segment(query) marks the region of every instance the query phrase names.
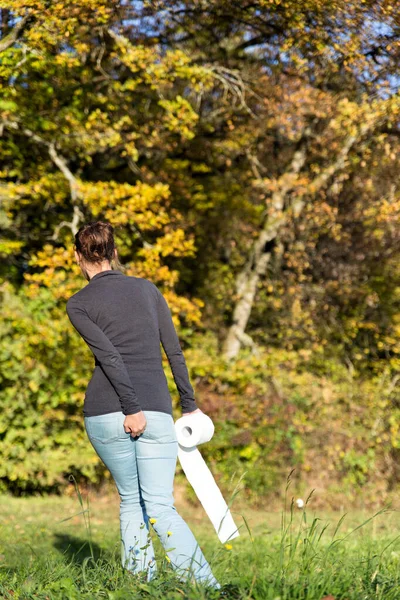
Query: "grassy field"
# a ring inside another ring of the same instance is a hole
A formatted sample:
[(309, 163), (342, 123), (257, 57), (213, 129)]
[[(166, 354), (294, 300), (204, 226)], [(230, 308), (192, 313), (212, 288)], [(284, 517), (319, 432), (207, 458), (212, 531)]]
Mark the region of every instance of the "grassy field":
[[(375, 598), (400, 599), (400, 526), (399, 513), (391, 509), (376, 513), (368, 512), (315, 514), (312, 497), (304, 510), (290, 507), (290, 493), (285, 511), (268, 512), (233, 508), (236, 523), (241, 526), (241, 536), (232, 541), (231, 550), (220, 543), (210, 523), (201, 508), (192, 509), (176, 495), (176, 506), (191, 527), (221, 584), (230, 584), (226, 598), (273, 600), (305, 599), (310, 600), (328, 599), (365, 600)], [(0, 495), (0, 597), (7, 599), (77, 599), (102, 598), (113, 600), (148, 598), (171, 600), (186, 598), (216, 600), (221, 594), (194, 584), (182, 584), (177, 581), (156, 540), (159, 576), (149, 583), (122, 570), (119, 561), (119, 528), (118, 519), (119, 501), (115, 492), (101, 497), (91, 492), (83, 500), (83, 515), (79, 496), (61, 497), (15, 498)]]

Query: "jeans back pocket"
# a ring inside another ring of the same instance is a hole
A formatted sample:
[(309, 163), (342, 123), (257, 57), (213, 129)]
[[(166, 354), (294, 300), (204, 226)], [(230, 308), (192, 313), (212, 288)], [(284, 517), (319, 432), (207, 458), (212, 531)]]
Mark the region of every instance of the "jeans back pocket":
[(94, 440), (106, 444), (114, 442), (119, 439), (123, 439), (129, 436), (129, 433), (126, 433), (123, 426), (124, 417), (126, 416), (122, 415), (122, 419), (118, 413), (118, 417), (112, 417), (105, 419), (103, 415), (101, 415), (102, 419), (97, 419), (94, 417), (85, 418), (85, 425), (86, 431), (90, 440)]
[(139, 437), (144, 441), (163, 443), (172, 443), (177, 441), (174, 421), (171, 415), (158, 411), (146, 411), (145, 409), (144, 413), (147, 422), (145, 432)]

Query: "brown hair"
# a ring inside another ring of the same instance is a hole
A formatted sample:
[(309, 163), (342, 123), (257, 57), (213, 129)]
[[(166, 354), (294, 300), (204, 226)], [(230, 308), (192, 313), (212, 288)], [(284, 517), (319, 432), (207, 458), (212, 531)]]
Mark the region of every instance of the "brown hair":
[(93, 221), (82, 226), (75, 235), (75, 248), (83, 257), (86, 262), (91, 263), (99, 263), (105, 260), (110, 261), (114, 266), (113, 268), (123, 269), (123, 265), (119, 262), (118, 258), (114, 258), (115, 243), (114, 238), (114, 228), (109, 222)]

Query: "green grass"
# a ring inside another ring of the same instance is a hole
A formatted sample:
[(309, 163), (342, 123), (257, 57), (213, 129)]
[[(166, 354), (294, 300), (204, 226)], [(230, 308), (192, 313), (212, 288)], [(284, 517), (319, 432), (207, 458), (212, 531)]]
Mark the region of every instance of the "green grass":
[[(177, 508), (193, 530), (216, 576), (222, 584), (232, 584), (228, 598), (267, 600), (318, 600), (330, 595), (337, 600), (400, 599), (400, 525), (398, 513), (384, 508), (377, 513), (354, 512), (347, 515), (332, 513), (315, 514), (312, 496), (303, 511), (291, 505), (289, 493), (286, 509), (280, 512), (233, 510), (236, 522), (241, 526), (241, 536), (232, 541), (231, 551), (221, 544), (202, 509), (191, 509), (184, 503), (176, 501)], [(171, 568), (163, 561), (161, 548), (153, 531), (160, 575), (149, 584), (144, 578), (132, 576), (121, 568), (118, 515), (119, 501), (115, 493), (100, 498), (91, 492), (88, 503), (78, 496), (60, 497), (16, 498), (0, 495), (0, 599), (77, 599), (104, 598), (110, 600), (148, 598), (163, 600), (200, 599), (217, 600), (219, 593), (195, 584), (182, 584), (177, 581)]]

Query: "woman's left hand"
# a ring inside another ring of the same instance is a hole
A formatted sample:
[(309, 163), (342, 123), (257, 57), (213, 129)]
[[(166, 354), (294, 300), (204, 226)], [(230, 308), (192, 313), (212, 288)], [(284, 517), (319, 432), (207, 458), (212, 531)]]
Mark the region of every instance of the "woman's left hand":
[(124, 422), (124, 428), (126, 433), (130, 432), (133, 437), (137, 437), (143, 433), (146, 427), (147, 422), (143, 411), (129, 415), (126, 415)]

